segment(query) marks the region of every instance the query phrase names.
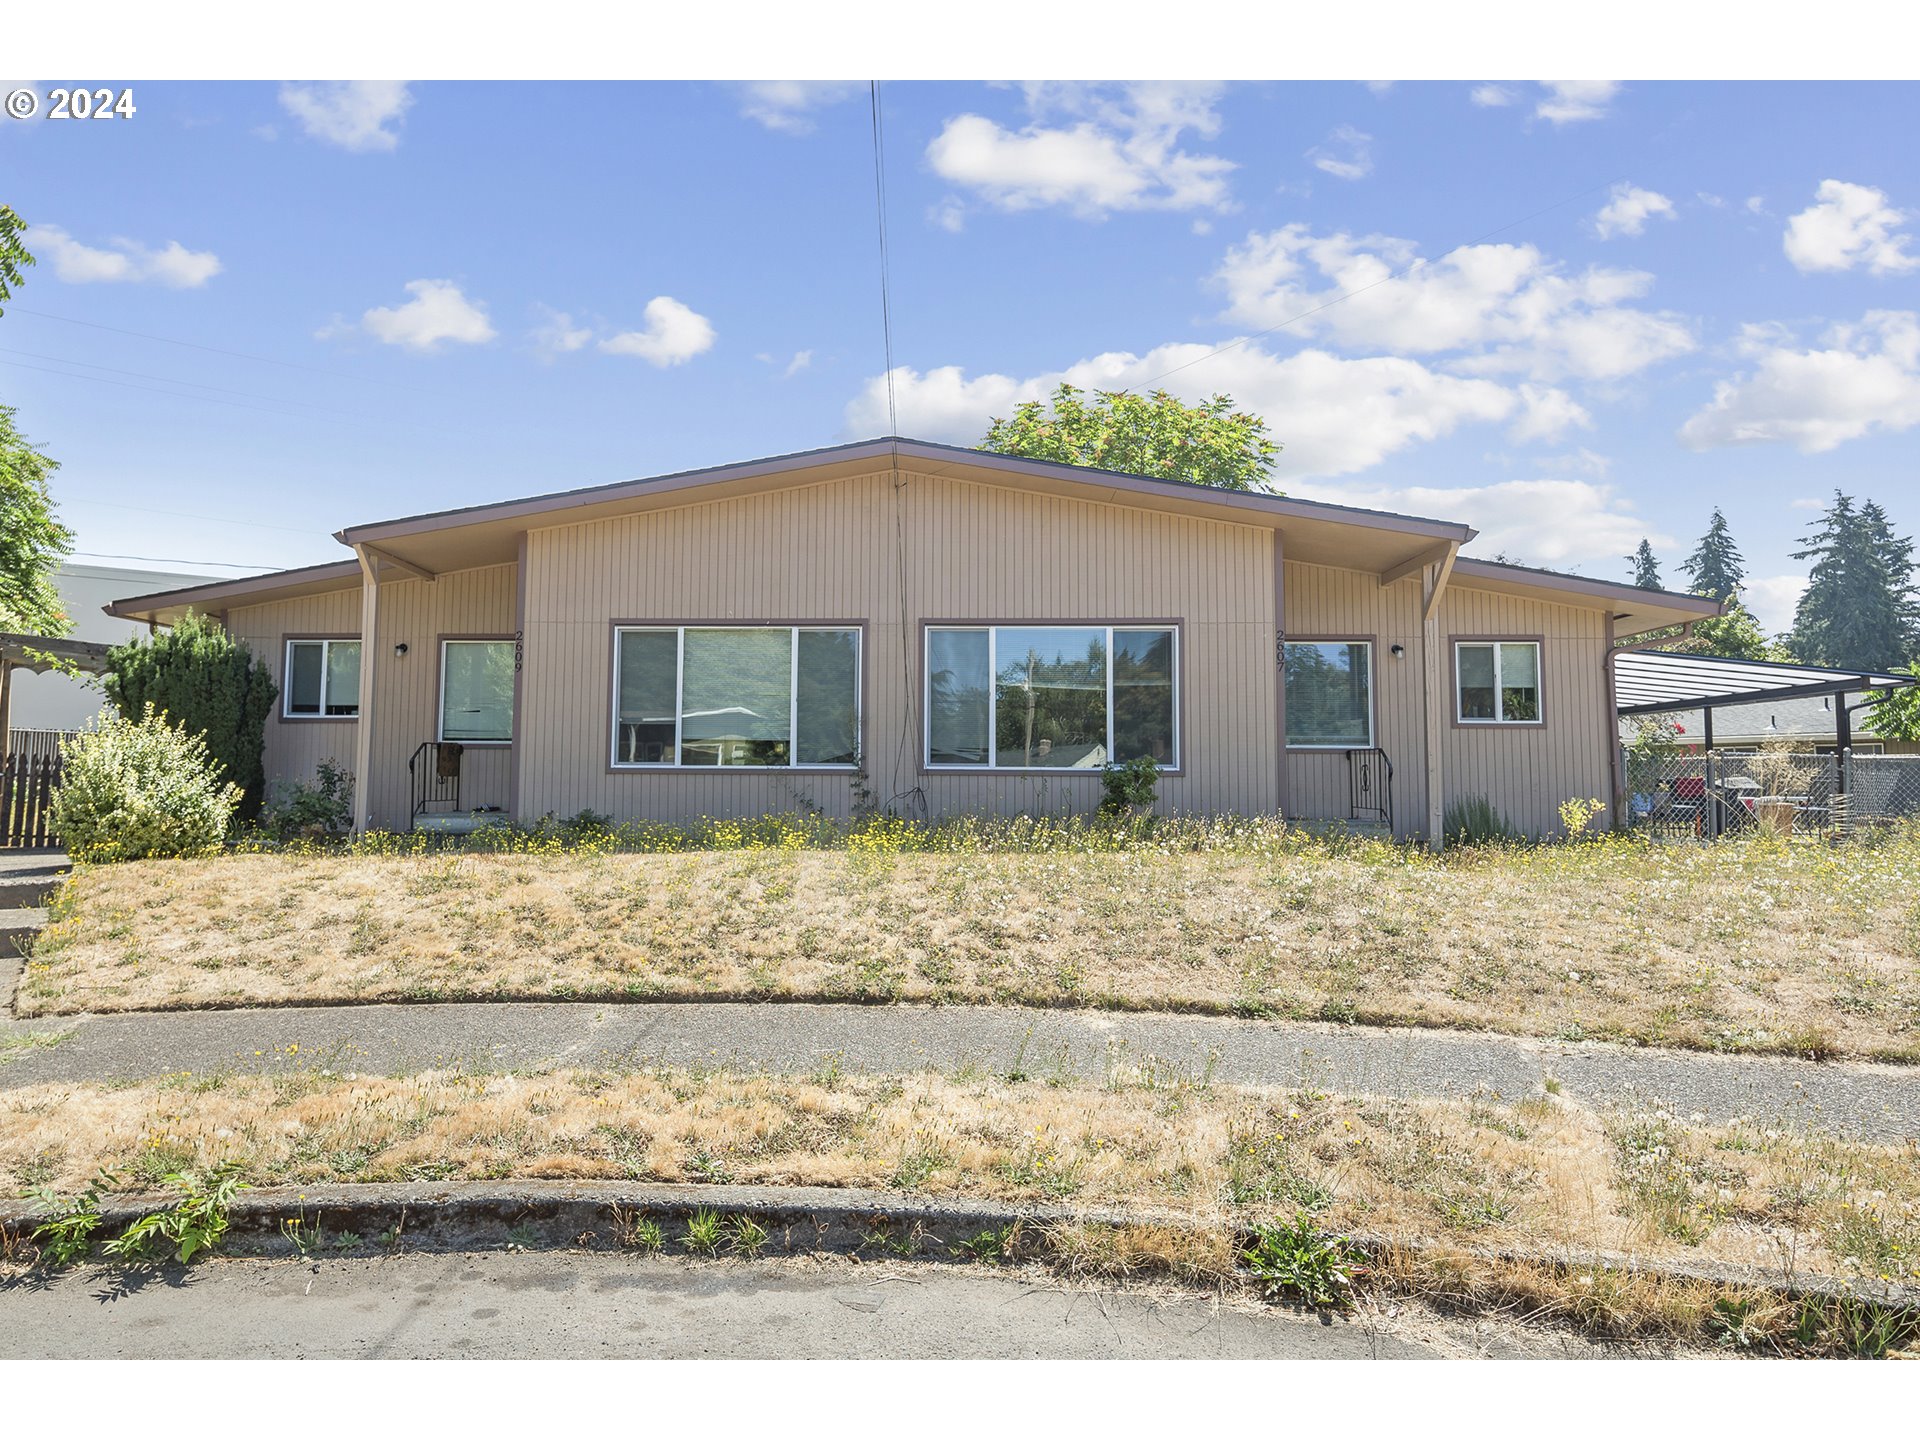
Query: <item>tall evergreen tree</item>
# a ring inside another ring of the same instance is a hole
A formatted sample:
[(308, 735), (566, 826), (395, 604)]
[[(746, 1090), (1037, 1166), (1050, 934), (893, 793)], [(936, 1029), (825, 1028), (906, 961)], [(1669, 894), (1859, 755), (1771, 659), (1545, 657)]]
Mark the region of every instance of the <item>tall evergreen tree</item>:
[(1837, 491), (1814, 532), (1801, 540), (1806, 547), (1793, 558), (1812, 560), (1808, 584), (1795, 613), (1794, 648), (1810, 663), (1890, 672), (1920, 654), (1920, 588), (1915, 585), (1912, 538), (1897, 536), (1882, 507), (1871, 500), (1857, 507), (1853, 498)]
[(1664, 589), (1657, 560), (1647, 539), (1643, 538), (1635, 552), (1625, 557), (1632, 568), (1633, 584), (1638, 587), (1653, 590)]
[(1688, 574), (1691, 591), (1725, 602), (1740, 591), (1745, 575), (1744, 560), (1734, 541), (1721, 510), (1715, 506), (1707, 531), (1692, 554), (1680, 567)]

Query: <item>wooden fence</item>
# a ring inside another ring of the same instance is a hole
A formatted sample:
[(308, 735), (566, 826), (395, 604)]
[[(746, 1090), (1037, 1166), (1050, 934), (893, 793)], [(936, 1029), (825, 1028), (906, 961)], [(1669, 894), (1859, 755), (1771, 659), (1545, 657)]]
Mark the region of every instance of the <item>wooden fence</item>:
[(61, 760), (58, 751), (34, 747), (0, 753), (0, 847), (20, 848), (53, 846), (58, 841), (51, 828), (51, 800), (60, 782)]

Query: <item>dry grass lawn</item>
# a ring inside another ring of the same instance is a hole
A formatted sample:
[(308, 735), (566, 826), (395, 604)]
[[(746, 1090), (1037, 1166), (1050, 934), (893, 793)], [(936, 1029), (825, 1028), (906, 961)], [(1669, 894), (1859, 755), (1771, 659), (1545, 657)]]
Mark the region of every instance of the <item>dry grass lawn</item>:
[(1726, 1050), (1920, 1060), (1920, 840), (1834, 847), (1768, 842), (1662, 848), (1616, 841), (1441, 856), (1379, 844), (1319, 845), (1288, 839), (1187, 849), (947, 853), (768, 848), (644, 854), (356, 856), (243, 855), (98, 867), (75, 875), (30, 960), (17, 1003), (23, 1014), (323, 1001), (513, 997), (816, 997), (1181, 1009), (1292, 1018), (1440, 1026)]
[(1145, 1219), (1195, 1224), (1208, 1240), (1181, 1246), (1181, 1263), (1194, 1271), (1233, 1269), (1233, 1234), (1248, 1223), (1303, 1214), (1330, 1228), (1466, 1246), (1579, 1247), (1654, 1256), (1716, 1259), (1792, 1272), (1900, 1280), (1920, 1278), (1920, 1148), (1855, 1144), (1747, 1123), (1710, 1129), (1661, 1112), (1596, 1114), (1555, 1099), (1418, 1103), (1222, 1087), (1148, 1068), (1103, 1086), (1059, 1087), (992, 1076), (778, 1077), (666, 1069), (494, 1075), (439, 1071), (389, 1079), (300, 1071), (278, 1077), (181, 1075), (126, 1086), (47, 1085), (0, 1092), (0, 1184), (11, 1192), (43, 1185), (70, 1192), (103, 1165), (151, 1187), (168, 1173), (237, 1159), (253, 1184), (566, 1177), (877, 1187), (918, 1194), (1127, 1207)]

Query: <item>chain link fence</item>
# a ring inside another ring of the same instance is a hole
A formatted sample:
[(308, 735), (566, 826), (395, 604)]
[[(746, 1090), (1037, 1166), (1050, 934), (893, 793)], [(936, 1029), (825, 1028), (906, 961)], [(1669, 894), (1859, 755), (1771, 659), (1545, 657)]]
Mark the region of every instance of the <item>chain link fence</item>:
[(1889, 756), (1768, 749), (1754, 752), (1716, 751), (1709, 754), (1626, 754), (1628, 820), (1631, 827), (1669, 839), (1709, 839), (1749, 833), (1834, 836), (1920, 817), (1920, 756)]

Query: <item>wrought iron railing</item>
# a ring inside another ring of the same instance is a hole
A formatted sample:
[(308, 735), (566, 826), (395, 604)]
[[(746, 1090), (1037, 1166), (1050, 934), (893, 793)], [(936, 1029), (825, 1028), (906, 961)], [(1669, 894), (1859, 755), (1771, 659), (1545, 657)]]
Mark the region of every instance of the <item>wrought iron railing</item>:
[(460, 796), (461, 764), (464, 746), (457, 742), (425, 741), (418, 746), (408, 762), (411, 797), (409, 828), (424, 814), (456, 812), (461, 809)]
[(1391, 794), (1393, 768), (1384, 751), (1378, 747), (1347, 750), (1350, 785), (1350, 819), (1377, 822), (1391, 828), (1393, 824)]

